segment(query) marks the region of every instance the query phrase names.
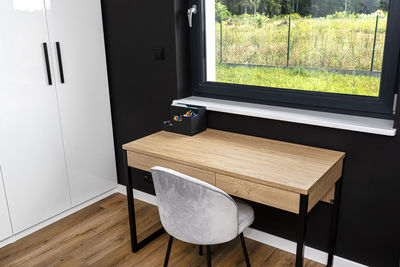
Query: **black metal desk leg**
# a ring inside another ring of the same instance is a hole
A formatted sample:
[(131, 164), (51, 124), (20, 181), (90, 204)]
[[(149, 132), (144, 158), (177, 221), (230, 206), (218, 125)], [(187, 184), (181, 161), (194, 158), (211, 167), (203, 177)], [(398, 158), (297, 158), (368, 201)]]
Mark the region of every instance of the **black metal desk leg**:
[(330, 232), (330, 239), (329, 243), (328, 260), (327, 267), (331, 267), (333, 263), (333, 257), (335, 253), (336, 245), (336, 240), (338, 224), (339, 210), (340, 206), (340, 202), (342, 187), (342, 178), (341, 178), (336, 182), (335, 186), (335, 190), (334, 203), (332, 209), (331, 221)]
[(303, 267), (304, 257), (305, 240), (307, 223), (308, 203), (308, 199), (309, 199), (308, 195), (302, 195), (301, 194), (300, 199), (298, 222), (298, 235), (297, 244), (296, 257), (296, 261), (295, 266), (298, 267)]
[(125, 175), (127, 182), (127, 199), (129, 216), (130, 230), (131, 240), (131, 244), (132, 252), (137, 252), (137, 239), (136, 224), (134, 207), (133, 188), (133, 184), (131, 179), (130, 170), (127, 159), (127, 151), (123, 150), (123, 154), (124, 174)]
[(164, 228), (159, 229), (138, 243), (137, 238), (136, 224), (135, 215), (134, 203), (133, 190), (133, 182), (131, 178), (131, 170), (128, 164), (127, 157), (127, 151), (123, 150), (123, 152), (124, 174), (127, 180), (127, 197), (129, 217), (130, 230), (131, 240), (131, 244), (132, 252), (138, 252), (142, 248), (155, 239), (165, 232)]

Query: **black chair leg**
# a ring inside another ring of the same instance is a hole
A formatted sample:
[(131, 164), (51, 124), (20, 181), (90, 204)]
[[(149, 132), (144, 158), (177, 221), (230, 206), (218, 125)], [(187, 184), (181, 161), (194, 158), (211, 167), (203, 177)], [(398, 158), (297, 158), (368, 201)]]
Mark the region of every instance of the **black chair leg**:
[(165, 259), (164, 263), (164, 267), (167, 267), (168, 265), (169, 258), (170, 254), (173, 241), (173, 237), (171, 236), (170, 236), (168, 244), (168, 246)]
[(203, 254), (202, 245), (199, 245), (199, 256), (202, 256)]
[(245, 242), (244, 237), (242, 232), (239, 236), (240, 236), (241, 243), (243, 250), (246, 262), (247, 267), (250, 267), (250, 265), (251, 267), (249, 258), (248, 253), (246, 247), (246, 246)]
[(211, 246), (209, 245), (207, 245), (207, 266), (210, 267), (211, 267)]

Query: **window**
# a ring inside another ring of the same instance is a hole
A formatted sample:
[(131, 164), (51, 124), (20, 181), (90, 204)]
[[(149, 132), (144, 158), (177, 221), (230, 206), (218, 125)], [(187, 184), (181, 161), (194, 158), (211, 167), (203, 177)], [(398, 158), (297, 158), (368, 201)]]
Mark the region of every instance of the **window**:
[(400, 15), (400, 2), (385, 0), (191, 0), (191, 6), (195, 3), (198, 12), (193, 15), (193, 25), (191, 29), (192, 51), (193, 95), (329, 111), (344, 113), (387, 118), (393, 116), (393, 99), (396, 90), (400, 47)]

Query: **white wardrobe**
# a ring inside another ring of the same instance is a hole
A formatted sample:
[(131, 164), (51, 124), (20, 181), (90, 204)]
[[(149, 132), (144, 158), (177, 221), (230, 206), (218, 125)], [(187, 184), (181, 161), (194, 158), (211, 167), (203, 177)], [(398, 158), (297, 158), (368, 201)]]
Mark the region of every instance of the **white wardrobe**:
[(0, 165), (2, 177), (0, 192), (0, 241), (13, 233), (15, 234), (101, 194), (115, 187), (117, 183), (106, 64), (100, 0), (0, 0)]
[(0, 241), (9, 237), (12, 235), (12, 231), (10, 219), (8, 209), (4, 187), (1, 172), (1, 168), (0, 170)]

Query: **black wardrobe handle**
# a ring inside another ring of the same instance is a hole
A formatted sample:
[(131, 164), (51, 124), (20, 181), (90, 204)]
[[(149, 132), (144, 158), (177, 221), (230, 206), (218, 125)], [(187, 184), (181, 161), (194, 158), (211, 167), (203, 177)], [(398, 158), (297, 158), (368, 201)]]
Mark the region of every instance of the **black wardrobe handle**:
[(64, 77), (63, 66), (61, 53), (60, 44), (59, 42), (56, 42), (57, 55), (58, 59), (59, 69), (60, 75), (60, 79), (61, 83), (64, 83)]
[(49, 60), (49, 56), (47, 47), (47, 43), (43, 43), (44, 57), (45, 55), (46, 68), (48, 80), (48, 84), (51, 85), (52, 85), (52, 80), (50, 66)]

